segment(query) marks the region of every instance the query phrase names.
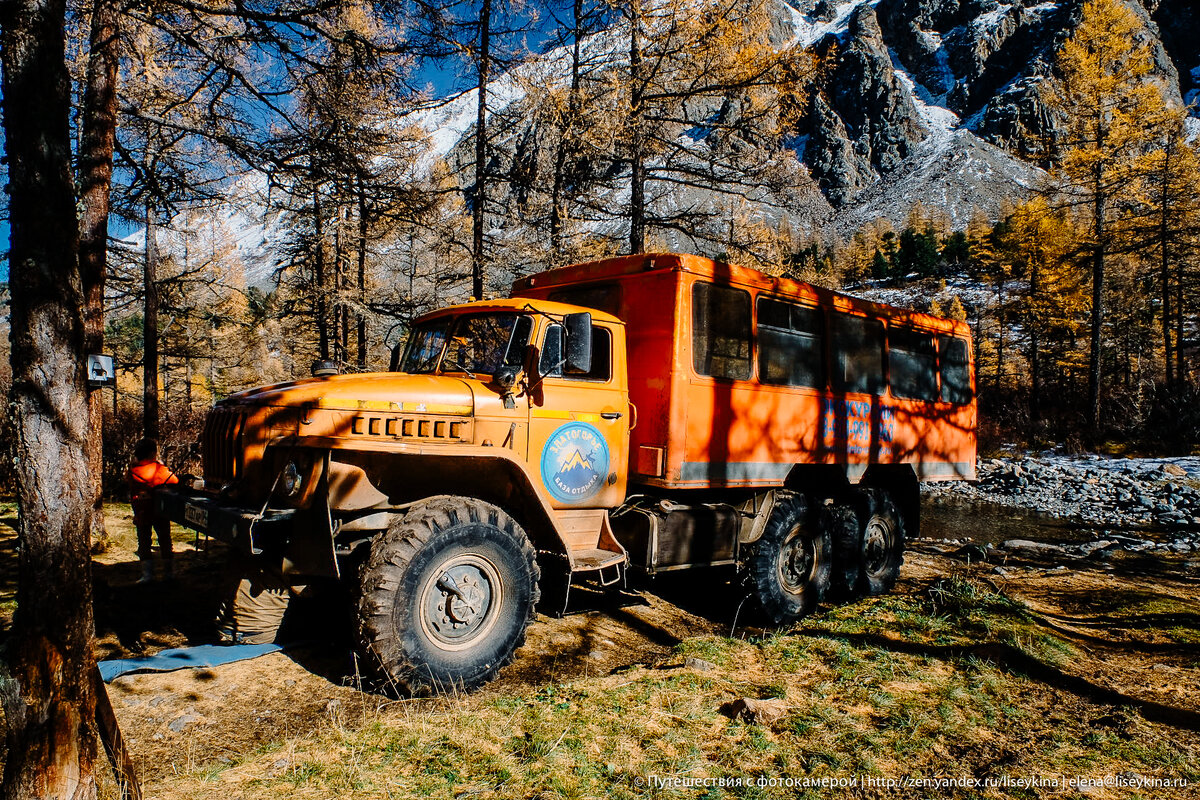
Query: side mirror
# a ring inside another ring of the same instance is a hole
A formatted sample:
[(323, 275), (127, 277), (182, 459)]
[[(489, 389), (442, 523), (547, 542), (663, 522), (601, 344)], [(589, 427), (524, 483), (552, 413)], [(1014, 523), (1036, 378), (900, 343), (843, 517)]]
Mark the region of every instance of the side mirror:
[(519, 373), (519, 368), (512, 366), (503, 366), (497, 370), (493, 375), (493, 383), (504, 392), (509, 392), (516, 384)]
[(586, 374), (591, 371), (592, 341), (592, 325), (591, 314), (587, 312), (566, 314), (563, 325), (566, 339), (564, 373), (569, 374)]
[(498, 369), (493, 375), (492, 382), (500, 391), (505, 409), (512, 409), (516, 407), (513, 391), (521, 372), (518, 367), (506, 365)]

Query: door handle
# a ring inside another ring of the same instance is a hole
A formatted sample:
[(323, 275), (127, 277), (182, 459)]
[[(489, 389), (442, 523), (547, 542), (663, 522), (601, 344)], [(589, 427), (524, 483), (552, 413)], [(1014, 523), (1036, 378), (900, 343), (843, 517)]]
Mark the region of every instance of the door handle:
[(621, 418), (622, 414), (621, 412), (612, 411), (610, 412), (601, 412), (600, 414), (601, 418), (608, 420), (615, 420)]

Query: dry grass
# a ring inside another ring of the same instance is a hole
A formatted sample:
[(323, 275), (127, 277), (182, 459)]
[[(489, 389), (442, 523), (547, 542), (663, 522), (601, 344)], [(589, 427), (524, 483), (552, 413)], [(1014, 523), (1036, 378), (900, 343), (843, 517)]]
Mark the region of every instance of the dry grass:
[[(1104, 776), (1128, 772), (1200, 782), (1200, 744), (1193, 733), (1144, 721), (1136, 711), (1088, 702), (1071, 693), (1006, 671), (973, 656), (931, 655), (994, 641), (1052, 660), (1070, 659), (1075, 645), (1047, 634), (1020, 605), (976, 585), (961, 581), (955, 610), (946, 613), (918, 595), (893, 596), (835, 609), (799, 632), (752, 641), (703, 636), (685, 640), (661, 663), (599, 677), (552, 683), (515, 694), (489, 694), (378, 705), (351, 724), (333, 715), (314, 730), (217, 769), (203, 767), (152, 787), (155, 795), (183, 797), (469, 797), (474, 798), (829, 797), (828, 789), (651, 788), (640, 782), (656, 777), (895, 777)], [(784, 698), (791, 712), (769, 727), (727, 719), (719, 708), (736, 697)], [(931, 797), (1035, 797), (1026, 790), (946, 790)], [(859, 789), (852, 796), (913, 797), (912, 790)], [(1104, 790), (1086, 797), (1158, 797), (1163, 789), (1137, 793)], [(682, 667), (689, 655), (713, 662), (716, 669), (701, 671)], [(1171, 797), (1189, 797), (1185, 790), (1171, 790)], [(912, 653), (885, 641), (910, 644)]]
[[(112, 683), (109, 691), (150, 798), (271, 798), (725, 798), (886, 797), (1035, 798), (1047, 793), (1022, 789), (822, 789), (647, 786), (648, 778), (1042, 777), (1135, 774), (1200, 782), (1200, 738), (1194, 729), (1147, 721), (1138, 709), (1139, 698), (1200, 710), (1197, 650), (1161, 650), (1200, 636), (1192, 580), (1039, 571), (998, 586), (941, 558), (914, 554), (896, 594), (826, 610), (789, 633), (734, 639), (715, 635), (729, 620), (706, 621), (647, 593), (641, 606), (535, 622), (526, 647), (497, 683), (473, 695), (401, 701), (354, 690), (351, 676), (303, 653), (277, 654), (212, 670), (127, 676)], [(111, 599), (97, 598), (101, 653), (128, 656), (126, 634), (103, 622), (144, 614), (135, 632), (148, 649), (194, 641), (218, 555), (192, 550), (190, 537), (176, 531), (182, 572), (178, 586), (139, 594), (127, 506), (112, 508), (109, 519), (111, 545), (95, 562)], [(767, 727), (727, 718), (720, 708), (737, 697), (784, 699), (790, 710)], [(1109, 788), (1063, 798), (1183, 798), (1197, 796), (1196, 788), (1135, 790)], [(1127, 694), (1129, 705), (1101, 700), (1053, 678), (1069, 674)], [(1051, 671), (1051, 677), (1014, 668), (992, 653), (1014, 654)], [(689, 656), (713, 663), (710, 671), (683, 667)], [(0, 553), (13, 553), (14, 538), (0, 529)], [(0, 603), (11, 602), (11, 581), (0, 581)], [(694, 592), (712, 591), (698, 574)], [(647, 623), (659, 632), (646, 640)]]

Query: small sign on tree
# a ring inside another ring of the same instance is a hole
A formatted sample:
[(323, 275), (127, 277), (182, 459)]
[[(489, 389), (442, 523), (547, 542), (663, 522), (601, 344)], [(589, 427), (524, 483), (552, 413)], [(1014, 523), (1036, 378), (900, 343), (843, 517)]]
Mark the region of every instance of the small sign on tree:
[(116, 387), (115, 367), (115, 356), (104, 354), (87, 355), (87, 383), (90, 388)]

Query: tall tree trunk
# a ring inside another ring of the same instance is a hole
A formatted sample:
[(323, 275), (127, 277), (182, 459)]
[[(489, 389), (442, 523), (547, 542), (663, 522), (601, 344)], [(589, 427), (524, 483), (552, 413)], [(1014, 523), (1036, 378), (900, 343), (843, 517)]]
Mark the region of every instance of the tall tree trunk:
[(357, 314), (357, 365), (360, 370), (365, 370), (367, 363), (367, 342), (366, 319), (364, 312), (366, 305), (365, 289), (366, 279), (366, 260), (367, 250), (368, 218), (365, 188), (359, 185), (358, 197), (357, 296), (359, 307)]
[(641, 46), (640, 37), (641, 7), (640, 0), (632, 0), (631, 7), (630, 42), (629, 54), (630, 60), (630, 159), (631, 175), (630, 212), (630, 254), (637, 254), (645, 251), (644, 146), (644, 135), (643, 131), (644, 115), (641, 78)]
[[(85, 349), (87, 353), (98, 354), (104, 351), (104, 291), (106, 272), (107, 237), (116, 124), (116, 92), (118, 49), (118, 12), (114, 0), (96, 0), (92, 12), (86, 85), (83, 101), (81, 130), (79, 203), (81, 210), (79, 256), (84, 303)], [(92, 503), (90, 528), (93, 541), (106, 541), (103, 507), (103, 457), (102, 436), (92, 436), (87, 440)], [(89, 425), (93, 431), (102, 431), (104, 416), (104, 393), (100, 390), (89, 390)]]
[(1182, 258), (1176, 267), (1175, 289), (1176, 293), (1175, 312), (1175, 352), (1176, 366), (1175, 373), (1177, 377), (1178, 391), (1177, 395), (1182, 396), (1188, 377), (1185, 367), (1184, 351), (1185, 313), (1184, 301), (1185, 293), (1185, 272), (1184, 262)]
[(1164, 354), (1164, 376), (1168, 393), (1173, 392), (1175, 381), (1171, 334), (1171, 305), (1169, 249), (1168, 244), (1170, 233), (1170, 215), (1172, 208), (1170, 201), (1170, 169), (1174, 138), (1168, 136), (1163, 155), (1164, 160), (1160, 183), (1161, 200), (1159, 226), (1160, 252), (1160, 266), (1162, 331)]
[(156, 228), (152, 210), (147, 206), (145, 210), (145, 244), (143, 282), (144, 299), (143, 342), (143, 434), (146, 438), (157, 439), (159, 434), (159, 331), (158, 318), (159, 304), (157, 275), (158, 255), (156, 241)]
[(560, 263), (563, 250), (561, 239), (562, 224), (568, 215), (564, 193), (566, 159), (569, 149), (573, 150), (574, 133), (578, 114), (580, 82), (580, 67), (582, 28), (583, 0), (574, 0), (573, 9), (573, 37), (571, 71), (571, 81), (568, 101), (567, 118), (560, 135), (555, 160), (551, 199), (550, 244), (553, 265)]
[(477, 55), (477, 71), (478, 79), (476, 137), (475, 142), (475, 185), (472, 221), (472, 295), (477, 299), (483, 299), (486, 273), (484, 239), (485, 211), (487, 192), (487, 93), (490, 70), (490, 26), (491, 0), (483, 0), (480, 10), (479, 25), (479, 51)]
[(999, 390), (1002, 378), (1006, 339), (1004, 295), (1005, 282), (1002, 277), (997, 284), (997, 304), (996, 313), (998, 328), (997, 357), (993, 377), (993, 389)]
[(315, 250), (314, 254), (315, 270), (314, 280), (316, 288), (315, 308), (318, 333), (319, 359), (327, 361), (330, 357), (330, 338), (329, 334), (326, 275), (324, 251), (324, 231), (319, 183), (315, 179), (314, 174), (312, 204), (314, 219)]
[(344, 269), (342, 245), (342, 233), (345, 211), (335, 193), (334, 202), (335, 213), (333, 235), (333, 280), (334, 298), (333, 317), (334, 321), (333, 334), (334, 360), (341, 364), (346, 361), (346, 349), (345, 310), (343, 290), (344, 286)]
[(1041, 253), (1037, 252), (1032, 260), (1030, 275), (1029, 292), (1031, 304), (1028, 320), (1030, 343), (1030, 367), (1031, 379), (1029, 409), (1031, 428), (1035, 430), (1040, 420), (1041, 376), (1040, 354), (1041, 344), (1040, 338), (1041, 322), (1038, 305), (1041, 288)]
[(1106, 199), (1102, 190), (1098, 190), (1094, 202), (1094, 231), (1095, 237), (1092, 276), (1092, 297), (1089, 362), (1088, 369), (1088, 430), (1094, 435), (1099, 432), (1102, 341), (1104, 314), (1103, 295), (1105, 278), (1106, 232)]
[(92, 496), (87, 451), (91, 435), (83, 362), (84, 351), (83, 289), (78, 257), (79, 233), (71, 171), (71, 146), (69, 130), (70, 84), (65, 62), (65, 10), (63, 0), (12, 0), (0, 7), (0, 57), (3, 61), (3, 104), (10, 199), (11, 248), (10, 252), (12, 404), (15, 414), (19, 520), (17, 612), (5, 649), (6, 663), (0, 686), (7, 726), (7, 750), (1, 794), (4, 798), (94, 798), (97, 794), (93, 630), (89, 527)]

